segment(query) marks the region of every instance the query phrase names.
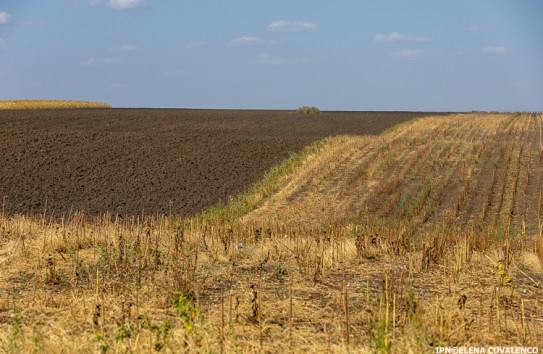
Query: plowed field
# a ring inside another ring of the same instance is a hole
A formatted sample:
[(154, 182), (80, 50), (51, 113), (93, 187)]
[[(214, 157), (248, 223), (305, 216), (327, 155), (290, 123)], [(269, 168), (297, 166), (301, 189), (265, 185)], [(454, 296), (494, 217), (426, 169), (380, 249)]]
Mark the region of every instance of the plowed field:
[(399, 112), (326, 112), (318, 116), (300, 116), (284, 111), (146, 109), (114, 109), (108, 110), (79, 109), (75, 110), (0, 111), (0, 197), (4, 198), (4, 209), (7, 214), (22, 213), (44, 213), (59, 216), (78, 210), (95, 216), (109, 211), (115, 214), (191, 214), (213, 204), (226, 201), (263, 177), (266, 171), (292, 153), (323, 137), (341, 134), (377, 134), (394, 125), (426, 114)]

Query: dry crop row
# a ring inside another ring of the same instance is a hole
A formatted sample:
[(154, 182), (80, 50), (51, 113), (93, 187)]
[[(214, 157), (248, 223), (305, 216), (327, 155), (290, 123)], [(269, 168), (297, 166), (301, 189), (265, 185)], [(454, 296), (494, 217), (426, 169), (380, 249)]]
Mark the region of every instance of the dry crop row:
[(25, 110), (30, 109), (55, 109), (78, 108), (112, 108), (109, 104), (105, 103), (95, 102), (82, 101), (66, 100), (5, 100), (0, 102), (0, 109), (21, 109)]

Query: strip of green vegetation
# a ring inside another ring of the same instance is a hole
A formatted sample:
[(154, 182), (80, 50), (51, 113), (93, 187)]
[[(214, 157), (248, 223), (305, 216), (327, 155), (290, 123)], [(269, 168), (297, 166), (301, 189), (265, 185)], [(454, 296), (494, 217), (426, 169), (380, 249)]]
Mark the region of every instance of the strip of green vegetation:
[(302, 165), (308, 156), (323, 150), (329, 144), (332, 139), (336, 139), (339, 137), (329, 137), (318, 141), (308, 146), (298, 153), (292, 155), (280, 164), (275, 166), (266, 174), (262, 180), (254, 184), (248, 191), (233, 198), (225, 205), (221, 203), (213, 206), (207, 209), (200, 215), (193, 218), (193, 221), (214, 220), (222, 222), (231, 222), (239, 218), (253, 210), (257, 207), (265, 200), (276, 192), (283, 177), (293, 172), (294, 169)]
[(99, 102), (80, 101), (62, 100), (6, 100), (4, 101), (0, 101), (0, 109), (15, 109), (20, 110), (43, 109), (60, 109), (83, 108), (111, 108), (110, 104)]

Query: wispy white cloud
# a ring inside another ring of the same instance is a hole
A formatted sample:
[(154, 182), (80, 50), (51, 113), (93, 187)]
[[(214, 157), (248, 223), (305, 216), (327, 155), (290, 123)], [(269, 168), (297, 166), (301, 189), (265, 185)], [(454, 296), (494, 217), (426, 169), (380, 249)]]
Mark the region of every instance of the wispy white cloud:
[(192, 49), (204, 47), (207, 44), (203, 41), (193, 41), (189, 42), (184, 46), (188, 49)]
[(406, 40), (407, 37), (408, 36), (397, 32), (393, 32), (387, 35), (383, 34), (378, 34), (374, 36), (374, 41), (377, 42), (393, 42), (397, 41)]
[(82, 62), (81, 61), (80, 66), (85, 67), (103, 67), (108, 66), (117, 65), (122, 63), (122, 60), (115, 58), (98, 58), (92, 57)]
[(244, 37), (235, 38), (230, 41), (229, 40), (228, 46), (234, 47), (247, 46), (254, 46), (261, 45), (265, 44), (265, 41), (260, 38), (256, 37), (246, 36), (242, 36)]
[(111, 48), (111, 51), (116, 52), (129, 52), (138, 50), (140, 48), (136, 45), (132, 44), (125, 44), (123, 45), (119, 45), (121, 46)]
[(506, 52), (506, 48), (502, 46), (493, 47), (489, 46), (485, 46), (487, 47), (482, 48), (482, 52), (486, 54), (494, 54), (498, 55), (505, 54)]
[(9, 12), (1, 11), (0, 14), (0, 24), (8, 24), (10, 22), (11, 14), (7, 13)]
[(432, 37), (426, 36), (411, 36), (404, 34), (396, 32), (392, 32), (388, 34), (379, 34), (375, 35), (373, 39), (374, 39), (375, 42), (391, 42), (408, 41), (421, 42), (432, 41)]
[(130, 9), (149, 5), (149, 2), (146, 0), (87, 0), (89, 4), (93, 6), (98, 5), (104, 4), (109, 7), (114, 9), (121, 10)]
[(1, 38), (0, 39), (0, 51), (6, 50), (7, 49), (7, 45), (5, 41)]
[(297, 21), (293, 21), (277, 20), (279, 21), (274, 21), (270, 23), (267, 27), (267, 31), (282, 31), (289, 32), (310, 31), (315, 30), (318, 28), (317, 24), (310, 22)]
[(134, 8), (148, 5), (147, 1), (143, 0), (108, 0), (107, 5), (112, 8), (120, 10)]

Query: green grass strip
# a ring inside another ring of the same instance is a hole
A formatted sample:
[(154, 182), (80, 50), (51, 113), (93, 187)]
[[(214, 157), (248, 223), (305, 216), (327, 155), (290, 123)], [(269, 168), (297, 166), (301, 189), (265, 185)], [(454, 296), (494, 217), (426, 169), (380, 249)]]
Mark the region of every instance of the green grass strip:
[(249, 190), (231, 199), (226, 205), (221, 203), (211, 206), (198, 216), (194, 217), (193, 221), (197, 220), (200, 222), (205, 220), (223, 222), (232, 222), (253, 210), (278, 190), (280, 183), (285, 177), (293, 172), (297, 167), (301, 166), (308, 156), (323, 150), (332, 139), (336, 139), (338, 137), (328, 137), (315, 142), (305, 148), (300, 152), (293, 154), (281, 163), (272, 168), (264, 177), (263, 179), (257, 182), (249, 188)]

